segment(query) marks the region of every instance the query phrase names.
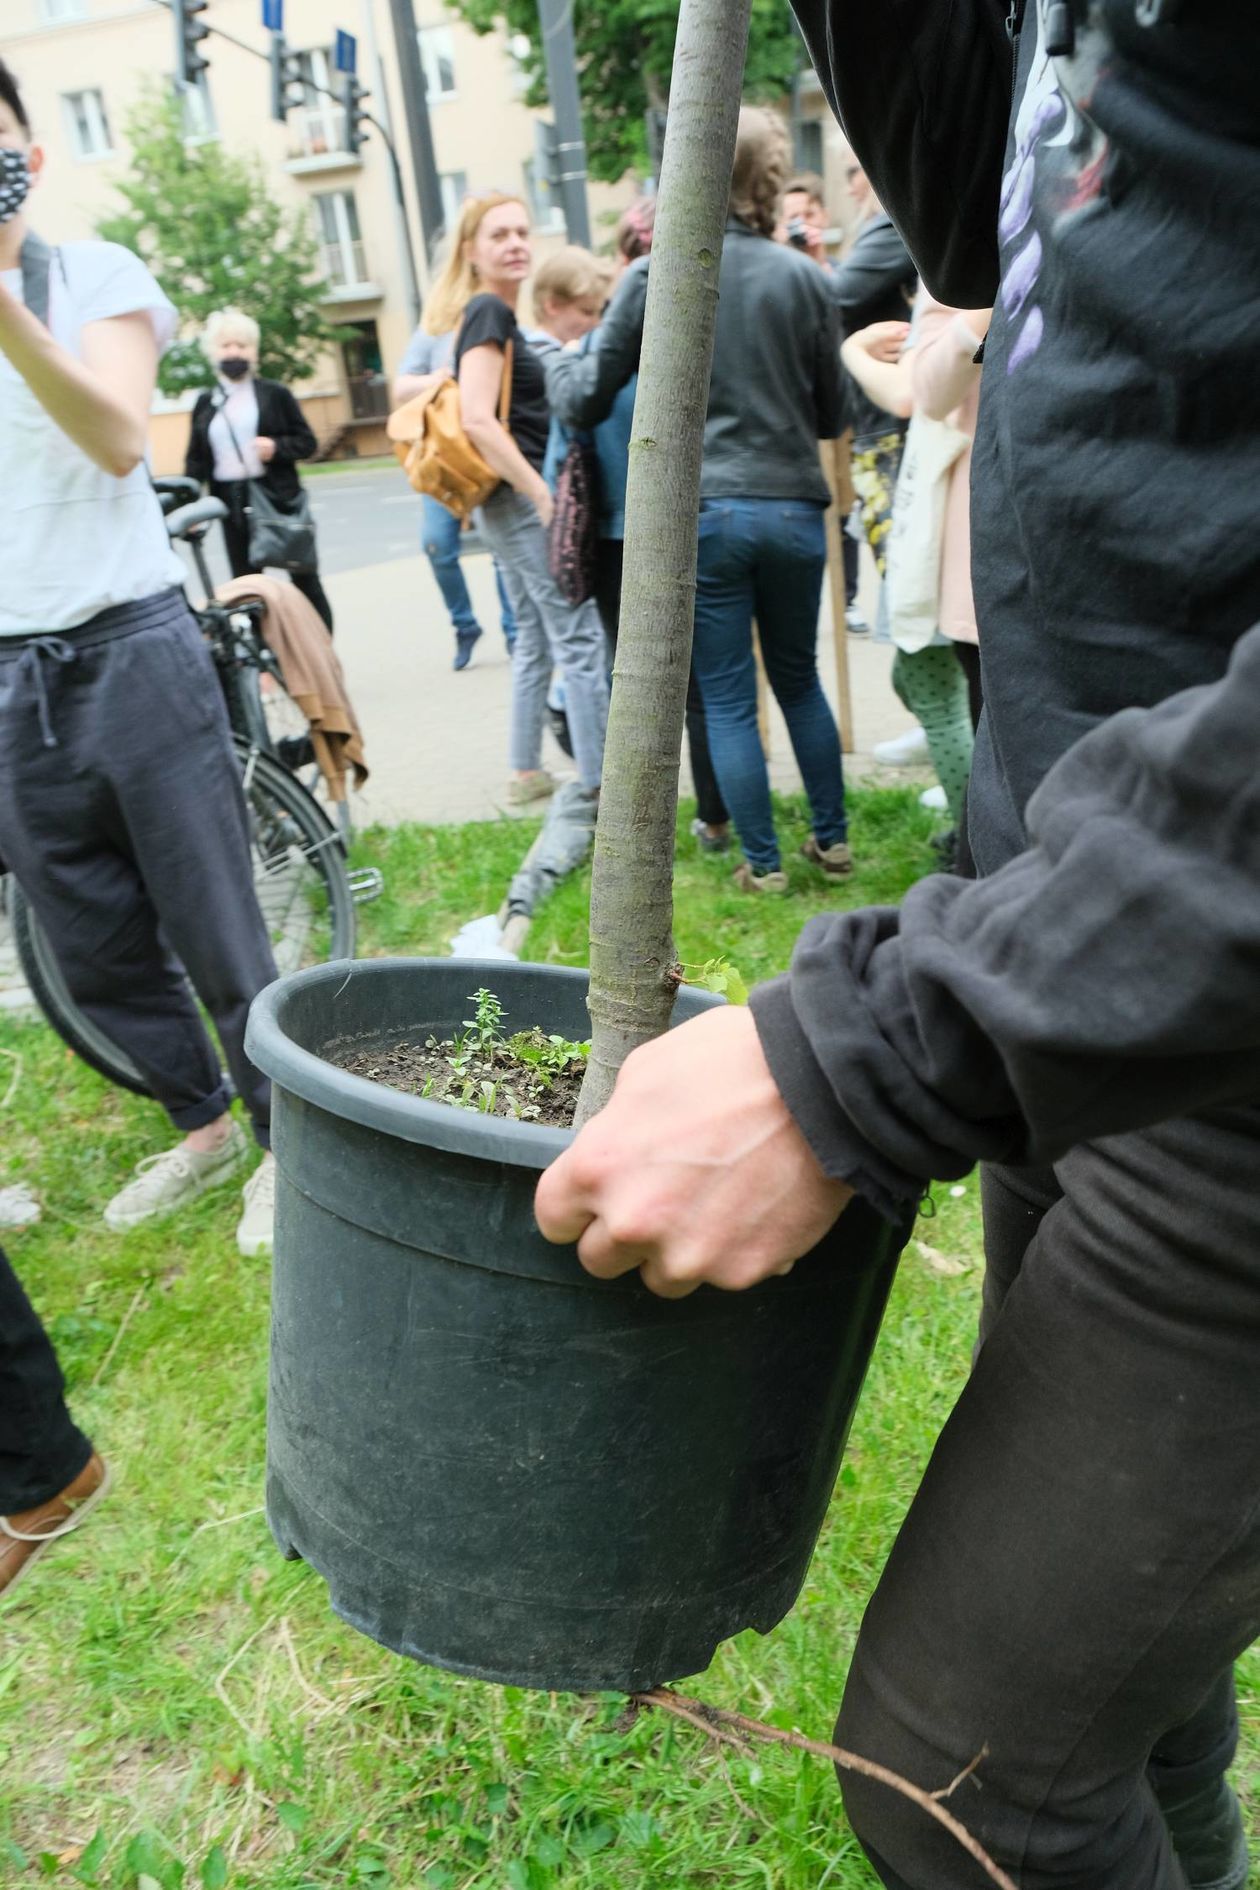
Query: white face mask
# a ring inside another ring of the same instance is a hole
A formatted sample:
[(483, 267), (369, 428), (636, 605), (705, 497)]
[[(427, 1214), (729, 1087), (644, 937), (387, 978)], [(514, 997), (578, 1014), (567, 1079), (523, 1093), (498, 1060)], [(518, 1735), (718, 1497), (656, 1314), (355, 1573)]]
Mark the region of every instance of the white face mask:
[(31, 176), (26, 153), (20, 149), (4, 146), (0, 151), (0, 224), (8, 222), (18, 213), (26, 199), (31, 185)]

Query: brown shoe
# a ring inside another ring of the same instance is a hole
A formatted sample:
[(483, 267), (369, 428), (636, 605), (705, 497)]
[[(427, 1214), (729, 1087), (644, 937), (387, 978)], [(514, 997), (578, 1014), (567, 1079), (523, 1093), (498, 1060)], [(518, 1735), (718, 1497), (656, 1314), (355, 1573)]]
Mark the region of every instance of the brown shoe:
[(850, 849), (846, 843), (837, 843), (826, 849), (821, 848), (812, 834), (801, 849), (804, 858), (820, 868), (827, 877), (836, 878), (849, 876), (854, 869)]
[(110, 1480), (108, 1469), (99, 1455), (94, 1451), (85, 1468), (59, 1495), (32, 1509), (0, 1517), (0, 1601), (7, 1599), (27, 1571), (48, 1546), (79, 1526), (93, 1507), (107, 1492)]

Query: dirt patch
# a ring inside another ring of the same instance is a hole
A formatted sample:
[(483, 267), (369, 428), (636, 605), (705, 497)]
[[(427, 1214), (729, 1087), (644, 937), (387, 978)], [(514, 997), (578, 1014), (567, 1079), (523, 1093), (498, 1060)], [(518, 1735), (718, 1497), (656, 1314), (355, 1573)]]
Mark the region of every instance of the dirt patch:
[(404, 1041), (371, 1050), (348, 1046), (326, 1052), (328, 1061), (348, 1072), (422, 1098), (484, 1114), (564, 1128), (572, 1126), (586, 1064), (578, 1049), (534, 1030), (507, 1041), (473, 1047), (466, 1041), (429, 1039), (422, 1043)]

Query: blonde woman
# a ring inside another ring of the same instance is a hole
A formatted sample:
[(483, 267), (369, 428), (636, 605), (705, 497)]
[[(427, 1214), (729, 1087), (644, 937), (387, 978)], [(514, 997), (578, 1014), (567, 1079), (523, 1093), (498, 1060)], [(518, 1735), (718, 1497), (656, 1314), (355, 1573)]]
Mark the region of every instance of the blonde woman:
[[(229, 308), (214, 312), (206, 323), (200, 343), (216, 374), (216, 388), (201, 393), (194, 408), (185, 469), (229, 508), (223, 524), (226, 549), (233, 577), (252, 573), (246, 512), (250, 480), (259, 478), (280, 506), (291, 504), (301, 491), (296, 463), (316, 453), (316, 438), (289, 388), (257, 375), (261, 334), (257, 321), (238, 309)], [(316, 569), (292, 573), (294, 585), (310, 600), (332, 633), (334, 615)]]
[[(517, 303), (532, 266), (529, 220), (522, 202), (498, 193), (466, 203), (450, 259), (430, 304), (434, 323), (460, 324), (452, 362), (459, 384), (464, 425), (470, 440), (503, 481), (481, 514), (483, 532), (503, 572), (518, 621), (513, 667), (509, 800), (519, 805), (550, 795), (556, 783), (540, 764), (548, 688), (554, 665), (562, 672), (575, 762), (582, 787), (593, 796), (599, 789), (608, 706), (604, 637), (595, 605), (570, 606), (549, 573), (546, 530), (552, 515), (552, 496), (542, 474), (551, 423), (543, 366), (516, 322)], [(506, 352), (512, 350), (511, 403), (506, 427), (498, 418)]]

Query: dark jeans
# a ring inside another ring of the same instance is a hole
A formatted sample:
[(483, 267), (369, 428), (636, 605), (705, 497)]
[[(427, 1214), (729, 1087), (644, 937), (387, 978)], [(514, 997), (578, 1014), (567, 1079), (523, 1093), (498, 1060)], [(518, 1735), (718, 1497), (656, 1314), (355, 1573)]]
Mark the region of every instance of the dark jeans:
[(772, 818), (769, 782), (757, 718), (757, 682), (751, 630), (756, 621), (767, 678), (782, 711), (812, 813), (816, 840), (824, 849), (847, 838), (841, 753), (837, 728), (817, 675), (816, 640), (826, 554), (824, 507), (812, 502), (750, 498), (706, 500), (701, 507), (695, 626), (694, 664), (704, 702), (715, 773), (750, 865), (759, 874), (779, 868), (780, 854)]
[[(461, 564), (463, 523), (437, 500), (426, 494), (421, 496), (422, 512), (422, 543), (445, 603), (455, 633), (480, 632)], [(495, 560), (494, 567), (499, 599), (502, 633), (510, 651), (516, 638), (516, 619), (499, 565)]]
[(60, 1493), (86, 1466), (93, 1446), (73, 1424), (64, 1401), (64, 1383), (54, 1350), (6, 1255), (0, 1249), (0, 1516), (32, 1509)]
[[(1237, 1734), (1230, 1665), (1260, 1632), (1260, 1199), (1256, 1186), (1257, 1111), (1234, 1110), (1078, 1148), (1051, 1173), (990, 1169), (984, 1179), (987, 1268), (982, 1336), (972, 1376), (945, 1428), (863, 1624), (839, 1722), (839, 1742), (933, 1789), (944, 1785), (987, 1745), (976, 1786), (961, 1787), (952, 1807), (1024, 1890), (1186, 1890), (1162, 1815), (1231, 1764)], [(977, 1890), (977, 1866), (917, 1809), (878, 1787), (845, 1775), (842, 1786), (853, 1825), (889, 1890)]]
[[(250, 556), (248, 525), (245, 512), (248, 482), (243, 479), (224, 483), (211, 481), (211, 493), (228, 507), (228, 517), (223, 520), (225, 546), (233, 578), (254, 574), (254, 565)], [(318, 576), (318, 571), (307, 573), (291, 573), (294, 586), (310, 601), (323, 620), (331, 636), (334, 627), (332, 608)]]
[[(723, 826), (729, 821), (729, 815), (718, 785), (711, 758), (705, 712), (693, 665), (689, 673), (686, 703), (686, 728), (691, 772), (696, 796), (698, 817), (709, 827)], [(595, 577), (595, 600), (611, 650), (615, 656), (619, 628), (621, 591), (624, 565), (624, 541), (619, 539), (600, 539), (598, 548)]]
[(231, 1096), (188, 984), (189, 979), (215, 1024), (237, 1091), (249, 1110), (257, 1139), (266, 1147), (270, 1112), (268, 1083), (244, 1054), (245, 1023), (254, 996), (277, 976), (266, 927), (254, 894), (248, 817), (219, 683), (209, 652), (181, 592), (172, 591), (102, 613), (83, 626), (49, 638), (0, 640), (0, 848), (46, 932), (72, 995), (86, 1016), (131, 1057), (176, 1127), (186, 1132), (218, 1119)]

